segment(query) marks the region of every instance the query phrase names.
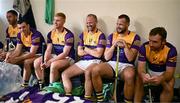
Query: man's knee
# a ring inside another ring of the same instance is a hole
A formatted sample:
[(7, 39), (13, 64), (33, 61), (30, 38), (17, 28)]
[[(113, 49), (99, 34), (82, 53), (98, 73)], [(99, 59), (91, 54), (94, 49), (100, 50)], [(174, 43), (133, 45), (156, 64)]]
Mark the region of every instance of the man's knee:
[(52, 62), (50, 66), (50, 71), (56, 71), (61, 67), (58, 67), (58, 62)]
[(60, 66), (59, 66), (58, 62), (54, 63), (56, 62), (52, 62), (50, 68), (50, 73), (57, 74), (59, 72), (61, 72), (65, 69), (63, 68)]
[(96, 65), (91, 71), (92, 77), (95, 77), (100, 74), (101, 69), (99, 68), (102, 68), (98, 65)]
[(130, 82), (134, 82), (135, 80), (135, 72), (133, 68), (128, 68), (128, 70), (125, 70), (123, 75), (124, 77), (124, 81), (128, 82), (129, 81)]
[(163, 91), (164, 91), (168, 93), (173, 93), (174, 87), (174, 83), (175, 81), (173, 77), (169, 82), (166, 82), (166, 81), (163, 83), (162, 84)]
[(66, 71), (63, 71), (61, 75), (62, 77), (62, 79), (69, 78), (71, 78), (69, 76), (69, 72), (65, 70)]
[(39, 67), (40, 67), (41, 63), (41, 58), (38, 58), (34, 60), (34, 67), (35, 69)]
[(24, 66), (28, 66), (34, 63), (33, 62), (33, 61), (29, 59), (25, 59), (24, 62)]

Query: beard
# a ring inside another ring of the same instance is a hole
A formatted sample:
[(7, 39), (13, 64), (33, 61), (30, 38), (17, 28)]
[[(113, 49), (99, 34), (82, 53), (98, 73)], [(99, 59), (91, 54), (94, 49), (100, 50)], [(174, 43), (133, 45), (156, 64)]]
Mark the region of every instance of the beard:
[(150, 49), (153, 51), (157, 51), (161, 50), (164, 46), (165, 45), (162, 45), (158, 47), (150, 46)]
[(124, 34), (125, 33), (127, 29), (126, 28), (122, 29), (124, 28), (117, 28), (116, 31), (120, 34)]
[(93, 31), (94, 29), (94, 27), (92, 26), (87, 26), (88, 31)]

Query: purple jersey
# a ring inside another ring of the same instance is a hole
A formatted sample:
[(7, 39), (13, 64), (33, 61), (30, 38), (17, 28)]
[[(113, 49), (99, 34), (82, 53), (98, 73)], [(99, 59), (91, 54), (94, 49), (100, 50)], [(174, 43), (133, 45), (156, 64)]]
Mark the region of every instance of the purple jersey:
[(12, 42), (16, 47), (17, 41), (17, 36), (19, 32), (19, 30), (17, 26), (15, 27), (14, 27), (11, 25), (10, 24), (6, 30), (6, 38), (9, 38), (11, 40), (8, 42)]
[[(94, 49), (95, 48), (105, 48), (106, 40), (104, 33), (103, 33), (99, 30), (97, 29), (95, 33), (93, 34), (91, 34), (87, 31), (85, 31), (79, 35), (80, 42), (79, 40), (78, 46), (81, 46), (90, 48)], [(102, 58), (98, 58), (93, 56), (89, 54), (86, 55), (81, 57), (82, 60), (87, 60), (96, 59), (100, 59)]]
[(26, 36), (23, 32), (18, 33), (17, 39), (18, 37), (18, 42), (16, 43), (21, 44), (23, 45), (23, 49), (26, 53), (26, 51), (29, 52), (30, 52), (30, 48), (33, 46), (31, 45), (35, 46), (39, 46), (39, 47), (36, 53), (41, 53), (42, 51), (42, 43), (45, 42), (43, 37), (41, 33), (40, 32), (36, 30), (31, 28), (30, 31), (31, 31), (30, 35)]
[(74, 44), (74, 34), (69, 30), (65, 28), (64, 29), (62, 33), (59, 33), (55, 30), (50, 31), (47, 36), (47, 43), (52, 43), (54, 52), (57, 56), (58, 55), (63, 52), (64, 46), (71, 46), (71, 49), (69, 54), (67, 55), (70, 57), (74, 59), (75, 59), (75, 55)]
[[(120, 39), (121, 39), (125, 40), (129, 47), (132, 48), (136, 49), (137, 51), (139, 50), (140, 42), (140, 37), (136, 34), (135, 33), (130, 31), (131, 32), (127, 33), (129, 34), (123, 37), (119, 36), (121, 35), (116, 32), (113, 33), (108, 36), (108, 40), (107, 43), (106, 48), (111, 48), (111, 45), (112, 47), (114, 41)], [(134, 62), (135, 60), (131, 62), (129, 62), (125, 54), (124, 49), (125, 48), (121, 48), (120, 51), (120, 56), (119, 54), (120, 61), (118, 62), (127, 63), (134, 64)], [(117, 57), (116, 54), (117, 56), (117, 49), (115, 49), (113, 53), (113, 55), (111, 59), (109, 60), (113, 61), (116, 61)]]
[(150, 50), (149, 42), (147, 42), (143, 44), (140, 48), (139, 52), (139, 56), (138, 60), (141, 61), (147, 62), (149, 69), (151, 69), (153, 71), (158, 72), (162, 72), (166, 70), (166, 66), (171, 67), (176, 67), (177, 52), (175, 47), (169, 43), (167, 42), (163, 49), (158, 52), (157, 52)]

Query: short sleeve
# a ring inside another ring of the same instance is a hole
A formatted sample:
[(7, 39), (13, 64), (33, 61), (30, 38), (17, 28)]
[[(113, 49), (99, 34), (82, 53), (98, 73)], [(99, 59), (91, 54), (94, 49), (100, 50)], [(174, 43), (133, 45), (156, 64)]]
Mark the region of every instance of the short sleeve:
[(32, 45), (39, 45), (41, 41), (41, 33), (36, 31), (33, 35), (32, 38)]
[(112, 44), (112, 35), (114, 34), (110, 34), (108, 37), (107, 41), (106, 48), (111, 48)]
[(146, 53), (145, 44), (143, 44), (139, 49), (139, 53), (138, 60), (141, 61), (146, 61)]
[(106, 38), (104, 33), (102, 33), (99, 37), (99, 41), (97, 47), (104, 48), (105, 48), (106, 44)]
[(51, 33), (50, 31), (47, 35), (47, 43), (52, 43), (51, 34)]
[(83, 39), (83, 34), (82, 32), (79, 36), (79, 39), (78, 46), (84, 46)]
[(139, 50), (141, 43), (141, 41), (140, 36), (136, 35), (134, 38), (134, 40), (131, 46), (131, 48), (133, 48), (137, 50)]
[(17, 38), (17, 44), (23, 44), (21, 40), (21, 33), (18, 33)]
[(69, 32), (68, 32), (65, 37), (65, 45), (69, 46), (73, 46), (74, 44), (74, 37), (73, 33)]
[(175, 47), (172, 47), (169, 52), (168, 54), (168, 58), (166, 64), (166, 66), (172, 67), (176, 67), (177, 57), (177, 51)]

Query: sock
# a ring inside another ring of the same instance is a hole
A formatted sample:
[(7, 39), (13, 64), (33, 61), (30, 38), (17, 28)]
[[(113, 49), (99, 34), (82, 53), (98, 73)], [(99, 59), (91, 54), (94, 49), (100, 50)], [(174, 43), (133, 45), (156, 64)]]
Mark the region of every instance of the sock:
[(124, 98), (124, 102), (127, 103), (133, 103), (133, 101), (128, 99)]
[(38, 80), (38, 82), (40, 90), (42, 90), (43, 86), (43, 81), (42, 80)]
[(43, 81), (42, 80), (38, 80), (38, 84), (43, 84)]
[(24, 80), (24, 83), (20, 86), (24, 87), (28, 87), (29, 81)]
[(85, 95), (84, 98), (87, 99), (91, 99), (91, 96)]
[(97, 100), (98, 102), (102, 102), (104, 99), (102, 91), (100, 92), (96, 92)]
[(66, 93), (65, 95), (67, 96), (71, 96), (73, 94), (71, 93)]

